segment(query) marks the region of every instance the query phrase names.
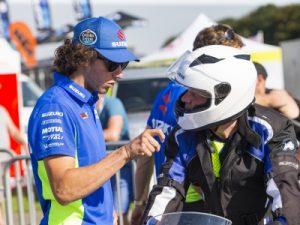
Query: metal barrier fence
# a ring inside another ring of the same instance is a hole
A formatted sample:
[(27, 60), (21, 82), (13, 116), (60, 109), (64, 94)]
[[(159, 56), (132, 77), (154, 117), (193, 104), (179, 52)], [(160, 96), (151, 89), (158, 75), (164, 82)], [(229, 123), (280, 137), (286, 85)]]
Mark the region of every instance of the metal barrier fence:
[[(15, 184), (12, 185), (15, 186), (17, 197), (18, 219), (18, 225), (24, 225), (29, 223), (26, 223), (24, 206), (24, 202), (23, 187), (26, 187), (26, 191), (28, 200), (29, 220), (30, 225), (35, 225), (37, 219), (36, 214), (36, 210), (34, 190), (35, 189), (34, 184), (33, 176), (31, 167), (30, 156), (28, 155), (24, 155), (20, 156), (16, 156), (6, 162), (4, 169), (4, 191), (5, 199), (6, 219), (7, 225), (13, 225), (14, 223), (13, 207), (11, 183), (10, 170), (11, 166), (14, 165), (15, 179)], [(24, 171), (24, 176), (21, 176), (20, 173), (19, 162), (25, 162)]]
[[(4, 164), (3, 171), (0, 172), (1, 177), (2, 176), (4, 187), (1, 191), (4, 191), (5, 205), (6, 225), (15, 225), (14, 209), (13, 205), (12, 188), (16, 190), (17, 206), (18, 213), (17, 216), (18, 224), (21, 225), (36, 225), (40, 218), (37, 218), (35, 190), (35, 186), (34, 181), (30, 159), (29, 155), (16, 156), (12, 150), (0, 149), (0, 155), (7, 154), (9, 158)], [(112, 151), (118, 148), (123, 145), (128, 143), (128, 141), (121, 141), (119, 142), (111, 142), (107, 143), (107, 152)], [(120, 187), (120, 174), (119, 170), (116, 174), (116, 184), (118, 199), (122, 199), (122, 195)], [(121, 203), (119, 200), (118, 204), (119, 218), (119, 224), (122, 225), (124, 224), (122, 216)], [(25, 216), (24, 199), (24, 191), (26, 191), (28, 206), (28, 216)], [(10, 170), (12, 165), (14, 166), (15, 178), (14, 184), (11, 183)], [(21, 176), (20, 171), (20, 163), (23, 163), (24, 171), (24, 176)], [(136, 169), (136, 165), (134, 159), (130, 162), (133, 163), (133, 174)], [(134, 184), (134, 178), (133, 181)]]

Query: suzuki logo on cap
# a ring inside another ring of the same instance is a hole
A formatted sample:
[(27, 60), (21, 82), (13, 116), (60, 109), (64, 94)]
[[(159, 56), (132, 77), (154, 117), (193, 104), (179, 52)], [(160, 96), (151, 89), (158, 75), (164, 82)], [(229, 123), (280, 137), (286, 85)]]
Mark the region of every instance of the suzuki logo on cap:
[(119, 30), (117, 33), (118, 37), (120, 41), (124, 41), (125, 40), (125, 36), (122, 30)]
[(127, 45), (127, 43), (125, 39), (125, 36), (122, 30), (119, 30), (117, 33), (117, 35), (120, 41), (114, 42), (111, 43), (112, 47), (126, 47)]
[(92, 30), (88, 29), (86, 30), (85, 30), (80, 33), (79, 40), (82, 44), (87, 45), (93, 45), (97, 40), (97, 35)]

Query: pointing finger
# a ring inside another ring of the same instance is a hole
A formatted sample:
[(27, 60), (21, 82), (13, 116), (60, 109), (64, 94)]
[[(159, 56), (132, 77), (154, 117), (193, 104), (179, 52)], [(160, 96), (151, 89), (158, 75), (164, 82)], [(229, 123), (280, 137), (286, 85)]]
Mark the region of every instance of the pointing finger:
[(147, 134), (147, 137), (146, 135), (148, 143), (152, 145), (150, 146), (153, 146), (154, 150), (158, 151), (160, 149), (160, 145), (157, 141), (157, 140), (153, 138), (150, 134)]
[(163, 142), (165, 138), (165, 136), (161, 129), (155, 128), (157, 129), (149, 129), (147, 130), (149, 134), (153, 137), (158, 136), (160, 138), (161, 142)]

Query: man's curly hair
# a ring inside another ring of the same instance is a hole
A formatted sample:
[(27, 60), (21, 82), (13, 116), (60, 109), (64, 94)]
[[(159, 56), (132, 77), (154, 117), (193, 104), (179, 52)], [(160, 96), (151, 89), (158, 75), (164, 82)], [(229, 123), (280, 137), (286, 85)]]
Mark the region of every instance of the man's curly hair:
[(97, 58), (98, 53), (93, 49), (83, 45), (79, 44), (72, 44), (72, 41), (69, 39), (67, 39), (62, 46), (59, 47), (55, 50), (54, 67), (56, 71), (66, 75), (69, 76), (79, 68), (79, 67), (86, 66), (90, 63), (95, 61)]
[(232, 28), (228, 25), (223, 24), (219, 24), (217, 25), (211, 26), (200, 31), (197, 35), (194, 41), (193, 46), (193, 50), (195, 50), (202, 47), (210, 45), (223, 45), (241, 48), (242, 46), (243, 48), (243, 43), (239, 35), (234, 32)]

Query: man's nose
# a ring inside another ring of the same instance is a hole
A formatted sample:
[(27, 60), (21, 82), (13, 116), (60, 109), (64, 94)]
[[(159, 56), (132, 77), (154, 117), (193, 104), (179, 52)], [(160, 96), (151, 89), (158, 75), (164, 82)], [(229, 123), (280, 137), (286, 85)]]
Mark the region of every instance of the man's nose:
[(188, 92), (184, 94), (181, 99), (183, 102), (188, 103), (191, 101), (191, 94), (190, 96), (189, 92)]
[(112, 73), (113, 78), (118, 80), (122, 78), (123, 78), (124, 74), (120, 66), (117, 70), (113, 71), (113, 75)]

